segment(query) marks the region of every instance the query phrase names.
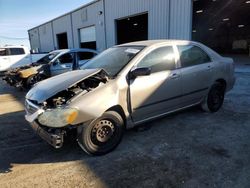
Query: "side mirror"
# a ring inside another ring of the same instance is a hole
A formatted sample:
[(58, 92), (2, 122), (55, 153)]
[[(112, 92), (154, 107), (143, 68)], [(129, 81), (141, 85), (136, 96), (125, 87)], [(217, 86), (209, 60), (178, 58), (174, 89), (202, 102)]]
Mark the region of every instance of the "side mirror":
[(132, 70), (131, 70), (130, 74), (130, 78), (133, 79), (139, 76), (146, 76), (151, 74), (151, 68), (145, 67), (141, 68), (136, 68)]

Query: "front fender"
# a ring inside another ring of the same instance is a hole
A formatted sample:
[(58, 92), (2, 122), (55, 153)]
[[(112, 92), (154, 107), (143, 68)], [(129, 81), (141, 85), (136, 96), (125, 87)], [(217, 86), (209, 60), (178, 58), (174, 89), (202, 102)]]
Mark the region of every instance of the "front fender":
[(127, 87), (121, 88), (118, 87), (118, 84), (114, 83), (108, 83), (100, 85), (98, 88), (85, 94), (80, 96), (78, 96), (71, 101), (69, 106), (73, 108), (77, 108), (79, 111), (78, 117), (76, 119), (73, 123), (73, 125), (74, 125), (86, 122), (97, 118), (101, 116), (105, 111), (114, 106), (119, 105), (122, 107), (126, 115), (128, 114), (126, 108), (127, 110)]

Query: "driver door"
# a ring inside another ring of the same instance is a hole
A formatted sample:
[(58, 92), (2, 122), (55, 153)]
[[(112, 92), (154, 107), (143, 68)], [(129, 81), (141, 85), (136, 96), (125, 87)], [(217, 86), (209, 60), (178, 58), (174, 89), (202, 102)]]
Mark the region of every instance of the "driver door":
[(73, 53), (66, 53), (62, 55), (57, 58), (51, 65), (51, 76), (53, 76), (61, 74), (72, 70), (74, 62), (75, 62), (75, 54)]
[(159, 116), (169, 111), (179, 108), (180, 104), (179, 96), (181, 97), (180, 71), (176, 67), (176, 54), (172, 46), (163, 46), (165, 47), (160, 47), (152, 51), (143, 58), (138, 64), (135, 69), (138, 68), (151, 68), (151, 74), (147, 76), (140, 76), (130, 80), (130, 95), (132, 115), (133, 120), (135, 123), (139, 123), (145, 120)]

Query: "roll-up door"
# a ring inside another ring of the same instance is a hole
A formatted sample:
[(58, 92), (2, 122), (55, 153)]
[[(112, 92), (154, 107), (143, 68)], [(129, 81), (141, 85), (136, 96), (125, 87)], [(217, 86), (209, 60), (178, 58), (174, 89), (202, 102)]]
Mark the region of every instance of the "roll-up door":
[(80, 36), (80, 47), (83, 48), (87, 48), (96, 50), (96, 33), (95, 26), (90, 26), (92, 27), (83, 28), (79, 30)]

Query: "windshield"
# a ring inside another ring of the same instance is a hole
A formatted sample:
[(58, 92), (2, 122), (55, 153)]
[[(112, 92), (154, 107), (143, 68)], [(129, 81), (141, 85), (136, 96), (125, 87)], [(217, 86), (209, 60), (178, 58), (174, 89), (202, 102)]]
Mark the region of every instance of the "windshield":
[(112, 77), (117, 75), (121, 70), (121, 69), (129, 63), (144, 47), (145, 46), (123, 46), (121, 47), (116, 47), (110, 48), (106, 50), (82, 66), (81, 65), (81, 69), (91, 69), (102, 68)]
[(59, 52), (52, 52), (50, 53), (37, 61), (37, 63), (42, 64), (47, 64), (59, 54)]

